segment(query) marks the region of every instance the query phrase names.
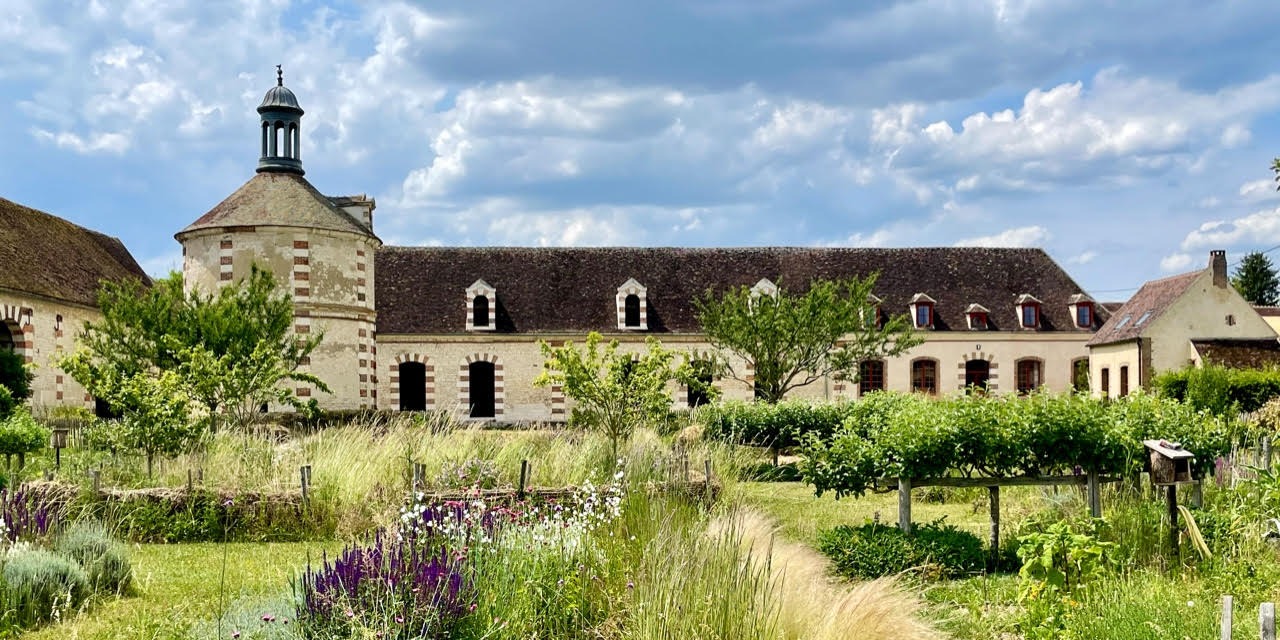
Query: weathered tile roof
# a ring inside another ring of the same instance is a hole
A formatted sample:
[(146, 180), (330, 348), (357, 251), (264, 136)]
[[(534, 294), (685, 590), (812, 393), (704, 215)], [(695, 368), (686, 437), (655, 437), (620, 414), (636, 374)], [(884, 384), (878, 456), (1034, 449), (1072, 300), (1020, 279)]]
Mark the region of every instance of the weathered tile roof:
[[(1041, 249), (943, 248), (876, 249), (826, 248), (477, 248), (383, 247), (377, 253), (375, 276), (379, 334), (456, 333), (464, 331), (466, 308), (465, 288), (482, 278), (496, 289), (497, 330), (507, 332), (616, 331), (616, 289), (631, 277), (647, 288), (647, 323), (650, 333), (695, 333), (699, 330), (691, 302), (709, 288), (719, 291), (768, 278), (786, 288), (805, 288), (812, 279), (881, 274), (875, 291), (887, 313), (906, 314), (911, 296), (922, 292), (937, 300), (934, 331), (968, 331), (963, 311), (974, 302), (991, 309), (990, 331), (1020, 331), (1014, 302), (1020, 294), (1030, 294), (1044, 301), (1041, 331), (1089, 331), (1075, 328), (1066, 301), (1082, 289)], [(1106, 310), (1098, 309), (1099, 323), (1105, 319)]]
[(1175, 300), (1179, 298), (1203, 271), (1197, 271), (1147, 282), (1119, 310), (1112, 313), (1109, 320), (1100, 328), (1087, 345), (1093, 346), (1125, 341), (1138, 338), (1143, 330), (1159, 317)]
[(84, 305), (96, 306), (96, 296), (100, 281), (134, 278), (150, 283), (149, 279), (133, 257), (118, 239), (90, 230), (58, 217), (0, 198), (0, 267), (0, 289), (14, 290)]
[(185, 234), (199, 229), (255, 225), (288, 226), (351, 232), (373, 236), (370, 230), (337, 207), (333, 201), (319, 192), (303, 176), (282, 172), (263, 172), (257, 174), (233, 193), (176, 235), (179, 239)]
[(1192, 340), (1192, 344), (1203, 360), (1209, 363), (1232, 368), (1263, 368), (1280, 364), (1280, 340), (1272, 338), (1262, 339), (1216, 339)]

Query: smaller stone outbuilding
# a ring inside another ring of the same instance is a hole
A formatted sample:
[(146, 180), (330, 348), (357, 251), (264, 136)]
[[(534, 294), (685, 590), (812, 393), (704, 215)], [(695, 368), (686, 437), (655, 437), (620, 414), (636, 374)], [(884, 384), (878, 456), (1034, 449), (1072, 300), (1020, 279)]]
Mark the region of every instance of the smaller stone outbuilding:
[(1112, 398), (1126, 396), (1131, 390), (1147, 387), (1155, 374), (1210, 362), (1236, 366), (1271, 362), (1279, 351), (1276, 331), (1230, 284), (1225, 250), (1211, 251), (1208, 268), (1145, 283), (1136, 294), (1109, 318), (1088, 343), (1091, 391), (1095, 396)]
[(74, 348), (74, 338), (86, 322), (99, 318), (97, 294), (101, 281), (135, 279), (150, 284), (149, 278), (119, 240), (41, 211), (0, 198), (0, 282), (0, 349), (15, 351), (36, 368), (30, 403), (34, 406), (62, 405), (94, 407), (93, 399), (71, 378), (52, 364), (52, 357), (61, 350)]

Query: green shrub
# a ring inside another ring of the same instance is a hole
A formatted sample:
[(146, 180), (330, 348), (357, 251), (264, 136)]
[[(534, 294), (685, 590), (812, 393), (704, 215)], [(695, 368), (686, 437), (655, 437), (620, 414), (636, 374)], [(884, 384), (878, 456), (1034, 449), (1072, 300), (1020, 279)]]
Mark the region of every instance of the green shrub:
[(82, 520), (71, 524), (59, 537), (55, 548), (58, 553), (77, 562), (88, 574), (90, 587), (97, 592), (126, 594), (131, 584), (131, 566), (127, 548), (113, 537), (101, 522)]
[(13, 396), (12, 392), (5, 386), (0, 383), (0, 420), (8, 418), (19, 405), (18, 401)]
[(1257, 410), (1270, 399), (1280, 395), (1280, 369), (1231, 369), (1215, 366), (1208, 366), (1167, 372), (1156, 376), (1151, 383), (1161, 396), (1186, 401), (1198, 410), (1207, 410), (1219, 416), (1228, 417), (1239, 411), (1251, 412)]
[(937, 578), (950, 578), (962, 576), (981, 569), (985, 562), (983, 544), (979, 537), (940, 521), (916, 526), (911, 534), (905, 534), (895, 526), (870, 522), (858, 527), (842, 525), (819, 533), (819, 549), (832, 560), (838, 573), (853, 578), (874, 578), (896, 574), (913, 569), (921, 569), (921, 576)]
[(25, 455), (43, 449), (48, 443), (50, 436), (50, 431), (41, 425), (24, 409), (19, 409), (5, 419), (0, 421), (0, 453), (6, 457), (6, 461), (12, 456), (18, 456), (20, 468), (25, 461)]
[(12, 614), (14, 623), (22, 627), (28, 627), (51, 619), (55, 612), (65, 612), (80, 606), (90, 593), (89, 579), (84, 569), (73, 561), (44, 550), (28, 548), (10, 552), (3, 568), (7, 608)]

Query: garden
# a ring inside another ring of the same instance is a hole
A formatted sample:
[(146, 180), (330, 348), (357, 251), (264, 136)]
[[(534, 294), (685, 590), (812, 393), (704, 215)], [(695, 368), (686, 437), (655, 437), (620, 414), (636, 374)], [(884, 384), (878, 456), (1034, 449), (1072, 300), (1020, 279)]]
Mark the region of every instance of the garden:
[[(871, 281), (813, 287), (807, 304), (739, 291), (698, 302), (712, 343), (747, 360), (760, 402), (721, 402), (707, 379), (747, 379), (721, 358), (693, 362), (651, 339), (636, 353), (592, 333), (583, 344), (542, 345), (546, 366), (535, 384), (561, 387), (572, 402), (568, 425), (486, 425), (441, 412), (326, 411), (293, 395), (297, 384), (325, 385), (298, 367), (322, 339), (291, 336), (292, 307), (258, 271), (214, 296), (184, 290), (177, 275), (152, 286), (109, 285), (100, 296), (104, 313), (57, 362), (115, 415), (102, 419), (81, 408), (29, 406), (31, 371), (14, 353), (0, 350), (0, 635), (42, 638), (620, 638), (824, 639), (1207, 638), (1218, 634), (1224, 596), (1231, 596), (1236, 635), (1268, 632), (1254, 612), (1280, 591), (1280, 474), (1272, 466), (1270, 442), (1280, 421), (1280, 372), (1204, 368), (1164, 374), (1145, 392), (1107, 403), (1080, 395), (991, 396), (978, 387), (951, 398), (875, 392), (855, 401), (785, 401), (788, 392), (824, 375), (847, 376), (868, 354), (893, 355), (915, 343), (901, 321), (882, 324), (866, 309)], [(669, 391), (677, 380), (710, 401), (693, 411), (672, 411)], [(776, 329), (804, 327), (810, 348), (779, 351)]]

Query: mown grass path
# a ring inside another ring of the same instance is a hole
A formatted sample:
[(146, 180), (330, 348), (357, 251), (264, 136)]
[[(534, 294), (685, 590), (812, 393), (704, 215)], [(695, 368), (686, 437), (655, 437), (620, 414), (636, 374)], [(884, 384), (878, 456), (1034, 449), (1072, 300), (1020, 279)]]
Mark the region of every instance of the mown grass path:
[(221, 595), (226, 603), (241, 595), (269, 593), (288, 588), (289, 580), (307, 563), (308, 553), (316, 564), (323, 550), (333, 552), (339, 544), (311, 542), (262, 544), (234, 543), (226, 545), (225, 586), (223, 579), (224, 547), (219, 544), (132, 545), (131, 552), (138, 595), (99, 602), (70, 620), (43, 628), (23, 637), (43, 640), (136, 639), (163, 639), (182, 638), (194, 622), (215, 617)]

